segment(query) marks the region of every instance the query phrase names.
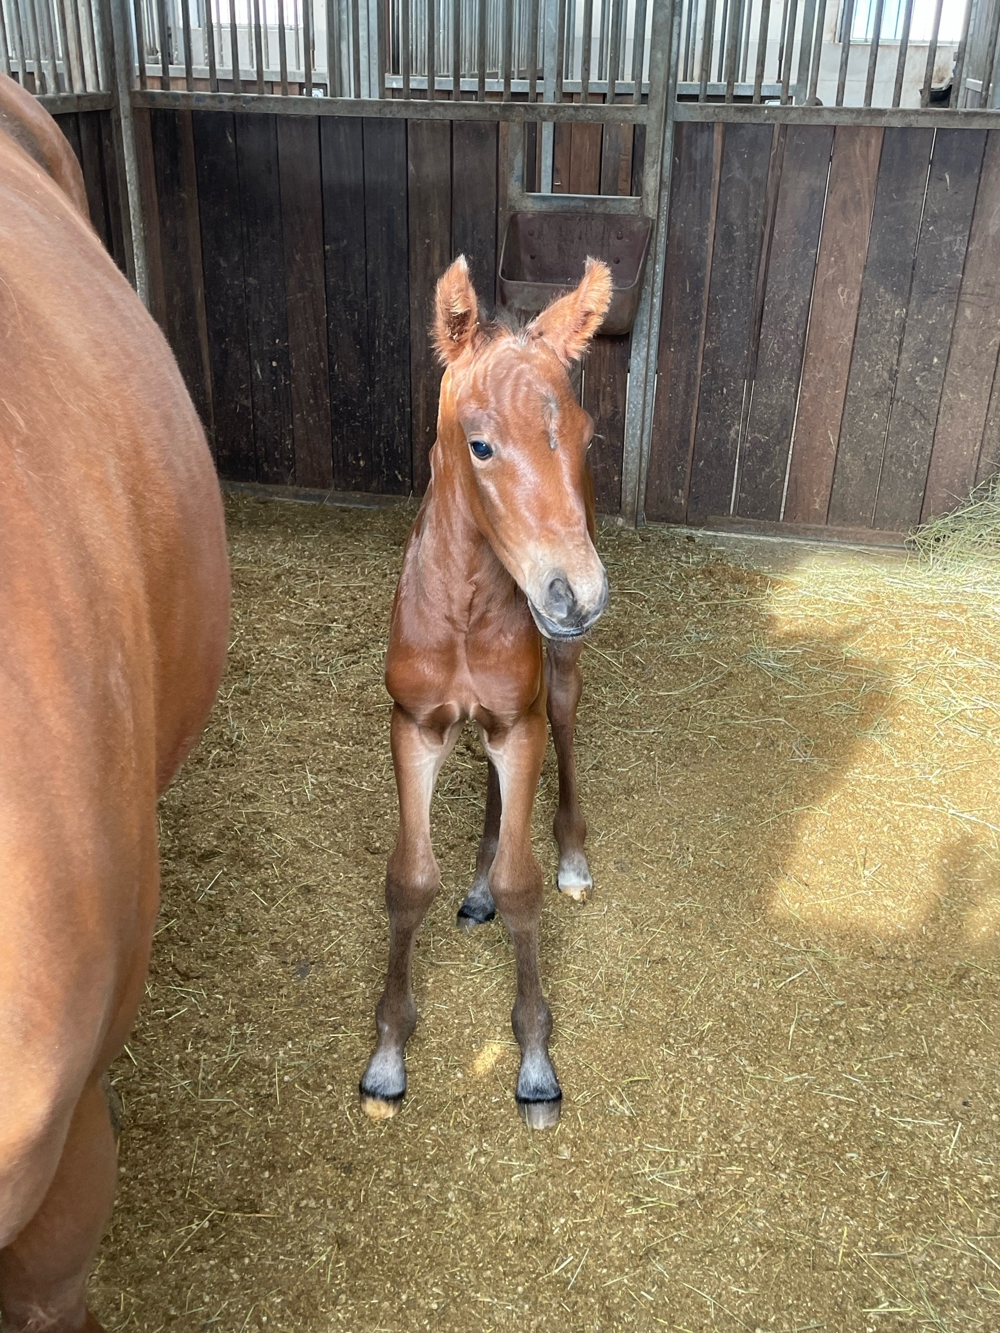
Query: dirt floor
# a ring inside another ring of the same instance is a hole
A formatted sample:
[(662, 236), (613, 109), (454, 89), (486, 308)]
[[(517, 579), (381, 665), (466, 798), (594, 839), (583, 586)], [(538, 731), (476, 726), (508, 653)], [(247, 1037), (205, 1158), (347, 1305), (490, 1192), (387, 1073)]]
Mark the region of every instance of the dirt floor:
[(486, 772), (471, 731), (443, 773), (433, 819), (445, 885), (418, 941), (414, 978), (421, 1020), (408, 1052), (409, 1100), (395, 1122), (372, 1126), (357, 1113), (357, 1081), (369, 1054), (387, 944), (381, 880), (396, 821), (381, 659), (401, 547), (414, 509), (330, 510), (241, 499), (229, 504), (237, 603), (229, 674), (206, 739), (163, 803), (164, 901), (147, 1002), (114, 1078), (125, 1102), (120, 1197), (92, 1287), (93, 1307), (110, 1330), (480, 1331), (743, 1330), (850, 1333), (1000, 1329), (1000, 1185), (997, 1180), (1000, 675), (1000, 586), (927, 577), (898, 555), (872, 556), (764, 543), (731, 550), (678, 532), (603, 530), (613, 601), (586, 655), (579, 749), (596, 891), (583, 907), (555, 893), (551, 755), (537, 807), (536, 845), (549, 877), (540, 958), (556, 1026), (552, 1051), (566, 1097), (559, 1131), (532, 1137), (515, 1115), (512, 954), (501, 924), (459, 934), (453, 916), (471, 878)]

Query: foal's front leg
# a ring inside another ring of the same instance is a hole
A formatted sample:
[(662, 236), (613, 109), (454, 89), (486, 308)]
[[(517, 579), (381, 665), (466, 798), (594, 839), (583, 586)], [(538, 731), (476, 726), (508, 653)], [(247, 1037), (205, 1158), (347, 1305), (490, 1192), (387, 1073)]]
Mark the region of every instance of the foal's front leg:
[(400, 822), (396, 845), (388, 863), (385, 893), (390, 925), (389, 960), (385, 987), (375, 1013), (379, 1041), (360, 1083), (362, 1109), (373, 1119), (389, 1119), (399, 1108), (406, 1090), (404, 1048), (416, 1025), (417, 1012), (412, 993), (411, 968), (413, 943), (418, 927), (440, 887), (440, 872), (431, 847), (429, 810), (437, 776), (459, 733), (460, 723), (443, 733), (420, 726), (397, 705), (392, 715), (391, 740), (399, 802)]
[(552, 1026), (551, 1013), (542, 992), (538, 963), (538, 931), (543, 892), (542, 872), (531, 848), (531, 814), (547, 741), (545, 722), (539, 707), (506, 731), (483, 736), (487, 754), (497, 770), (502, 806), (498, 842), (489, 874), (490, 890), (512, 939), (517, 969), (517, 994), (512, 1013), (512, 1026), (521, 1050), (521, 1062), (516, 1089), (516, 1099), (521, 1116), (530, 1128), (549, 1128), (559, 1121), (562, 1093), (547, 1050)]
[(558, 765), (558, 805), (553, 827), (559, 850), (557, 884), (560, 891), (579, 901), (585, 901), (587, 893), (592, 887), (592, 879), (584, 848), (587, 829), (580, 807), (575, 766), (574, 739), (577, 709), (582, 692), (582, 672), (578, 663), (583, 650), (583, 640), (549, 641), (547, 647), (548, 713)]

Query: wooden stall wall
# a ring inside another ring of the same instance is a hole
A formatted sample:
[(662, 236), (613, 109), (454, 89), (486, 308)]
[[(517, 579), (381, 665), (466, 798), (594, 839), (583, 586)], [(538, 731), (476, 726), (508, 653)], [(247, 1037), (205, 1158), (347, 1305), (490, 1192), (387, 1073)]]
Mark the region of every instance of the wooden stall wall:
[(652, 520), (796, 531), (822, 528), (830, 535), (897, 535), (956, 504), (1000, 466), (1000, 386), (995, 384), (1000, 332), (1000, 132), (991, 130), (684, 123), (677, 125), (654, 429), (644, 513)]
[(85, 111), (58, 115), (54, 118), (76, 154), (82, 169), (92, 222), (105, 246), (123, 272), (126, 268), (125, 248), (119, 194), (117, 161), (114, 148), (111, 111)]
[[(494, 305), (498, 254), (505, 209), (498, 155), (507, 127), (488, 123), (156, 110), (136, 112), (154, 312), (169, 338), (208, 432), (221, 476), (231, 480), (389, 494), (422, 492), (429, 478), (428, 452), (434, 440), (440, 374), (429, 339), (435, 282), (454, 255), (467, 254), (480, 298), (488, 311)], [(596, 419), (598, 436), (592, 452), (600, 506), (607, 513), (620, 508), (628, 339), (599, 339), (584, 374), (583, 400)]]

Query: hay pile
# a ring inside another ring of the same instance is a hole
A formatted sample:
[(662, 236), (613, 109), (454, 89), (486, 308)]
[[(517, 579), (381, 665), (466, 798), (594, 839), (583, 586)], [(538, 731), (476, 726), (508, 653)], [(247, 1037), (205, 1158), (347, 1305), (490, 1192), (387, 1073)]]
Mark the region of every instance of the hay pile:
[[(92, 1291), (109, 1330), (346, 1330), (353, 1333), (759, 1329), (784, 1333), (995, 1329), (1000, 1313), (1000, 1202), (996, 1188), (999, 872), (996, 796), (1000, 654), (994, 556), (967, 558), (946, 535), (927, 557), (716, 543), (676, 532), (604, 530), (613, 601), (588, 653), (578, 749), (596, 893), (582, 909), (550, 892), (543, 915), (542, 967), (557, 1026), (552, 1050), (567, 1099), (558, 1133), (531, 1137), (514, 1113), (513, 964), (501, 926), (459, 935), (452, 918), (472, 872), (486, 771), (470, 733), (444, 772), (432, 819), (445, 885), (418, 941), (414, 980), (422, 1019), (409, 1050), (410, 1097), (398, 1121), (376, 1128), (358, 1117), (355, 1084), (367, 1057), (386, 950), (381, 883), (395, 820), (380, 662), (401, 547), (413, 510), (331, 511), (235, 499), (228, 509), (238, 598), (229, 675), (206, 740), (163, 803), (164, 905), (146, 1008), (114, 1077), (125, 1102), (122, 1192)], [(537, 808), (536, 845), (552, 879), (554, 770), (548, 763)]]

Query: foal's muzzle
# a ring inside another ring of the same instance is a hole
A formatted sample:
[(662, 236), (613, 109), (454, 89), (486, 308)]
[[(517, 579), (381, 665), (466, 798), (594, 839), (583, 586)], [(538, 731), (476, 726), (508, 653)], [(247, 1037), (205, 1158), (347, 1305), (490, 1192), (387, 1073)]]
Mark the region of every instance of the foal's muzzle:
[(581, 604), (570, 581), (562, 571), (555, 570), (545, 579), (538, 603), (529, 598), (529, 607), (537, 627), (545, 637), (553, 639), (575, 639), (586, 633), (596, 622), (606, 607), (608, 596), (608, 584), (606, 572), (602, 568), (600, 582), (596, 596)]

